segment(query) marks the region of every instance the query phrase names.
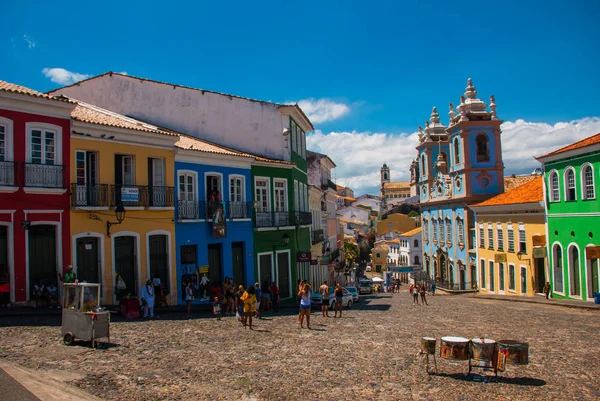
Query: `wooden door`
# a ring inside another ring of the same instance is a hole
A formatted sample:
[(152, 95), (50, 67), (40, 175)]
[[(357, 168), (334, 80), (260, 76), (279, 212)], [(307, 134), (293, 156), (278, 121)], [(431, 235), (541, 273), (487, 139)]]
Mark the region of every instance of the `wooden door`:
[(221, 244), (208, 244), (208, 257), (209, 271), (208, 276), (210, 283), (214, 285), (218, 282), (222, 281), (223, 277), (222, 276), (222, 248)]
[(232, 256), (233, 274), (233, 278), (234, 282), (238, 285), (243, 285), (246, 287), (244, 255), (244, 242), (232, 242)]
[(95, 237), (85, 237), (76, 239), (76, 270), (78, 281), (85, 281), (89, 283), (102, 283), (102, 279), (100, 275), (99, 246), (99, 239)]
[(538, 293), (543, 293), (543, 289), (545, 284), (547, 280), (545, 274), (545, 258), (536, 258), (534, 260), (536, 272), (535, 270), (536, 277), (535, 275), (535, 286), (534, 291)]
[(286, 253), (277, 253), (277, 284), (279, 288), (280, 294), (280, 298), (283, 299), (290, 298), (292, 295), (290, 280), (291, 275), (289, 261), (289, 253), (285, 252)]
[(57, 281), (57, 270), (56, 227), (53, 225), (35, 225), (30, 227), (28, 231), (29, 247), (29, 276), (30, 290), (39, 279), (43, 282), (52, 281)]
[(115, 273), (120, 275), (126, 285), (126, 293), (136, 297), (138, 293), (137, 272), (136, 245), (136, 238), (132, 236), (121, 236), (114, 239), (114, 249)]
[(159, 277), (166, 288), (170, 288), (170, 281), (168, 264), (169, 260), (168, 240), (167, 235), (152, 235), (149, 237), (150, 269), (150, 278), (154, 278)]
[[(274, 281), (274, 278), (272, 274), (272, 254), (266, 254), (260, 255), (259, 260), (259, 277), (256, 279), (261, 283), (266, 280), (270, 281)], [(248, 283), (251, 284), (253, 283)]]

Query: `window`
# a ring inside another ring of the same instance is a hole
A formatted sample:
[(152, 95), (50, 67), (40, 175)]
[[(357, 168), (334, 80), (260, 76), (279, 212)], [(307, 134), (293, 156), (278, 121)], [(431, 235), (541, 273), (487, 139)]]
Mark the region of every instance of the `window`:
[(421, 158), (421, 168), (423, 176), (425, 176), (427, 175), (427, 171), (425, 163), (425, 155), (422, 155)]
[(498, 248), (496, 248), (500, 251), (503, 251), (504, 249), (504, 244), (503, 231), (502, 227), (500, 223), (498, 223), (497, 228), (497, 244)]
[(476, 138), (476, 162), (490, 162), (489, 144), (489, 140), (487, 134), (479, 134)]
[(427, 219), (423, 219), (422, 226), (423, 224), (423, 239), (426, 243), (429, 242), (429, 228), (428, 221)]
[(551, 202), (558, 202), (560, 201), (559, 180), (558, 173), (555, 171), (550, 174), (550, 185), (551, 191), (550, 198)]
[(437, 237), (438, 239), (437, 232), (437, 220), (433, 219), (432, 218), (432, 223), (433, 241), (435, 243), (437, 243)]
[(244, 177), (240, 176), (230, 176), (230, 192), (229, 194), (230, 202), (244, 202)]
[(554, 291), (559, 292), (564, 292), (563, 281), (563, 265), (562, 250), (561, 245), (557, 243), (553, 247), (553, 269), (554, 287)]
[(413, 245), (415, 248), (419, 246), (419, 243), (417, 239), (415, 239)]
[(488, 248), (489, 250), (493, 250), (494, 248), (494, 237), (493, 228), (491, 224), (488, 224), (487, 232), (488, 238)]
[(376, 253), (376, 257), (379, 258), (380, 258), (380, 253)]
[(480, 248), (484, 249), (485, 247), (484, 228), (482, 224), (480, 224), (479, 229), (479, 248)]
[(509, 264), (509, 290), (515, 291), (515, 285), (516, 281), (515, 272), (515, 265), (513, 264)]
[(266, 212), (270, 211), (269, 186), (269, 182), (267, 178), (255, 178), (255, 200), (257, 203), (257, 212)]
[(515, 251), (514, 232), (514, 231), (511, 224), (508, 224), (507, 229), (508, 253), (509, 252), (513, 252)]
[(448, 246), (451, 246), (452, 240), (452, 230), (451, 221), (448, 217), (446, 220), (446, 241)]
[(44, 164), (49, 165), (60, 164), (57, 160), (57, 134), (54, 130), (38, 129), (32, 129), (29, 136), (30, 142), (30, 148), (29, 146), (30, 155), (29, 162), (33, 164)]
[(444, 220), (440, 219), (438, 220), (439, 234), (440, 238), (439, 238), (441, 243), (444, 243), (445, 241), (445, 235)]
[(295, 211), (299, 211), (300, 209), (300, 195), (299, 182), (296, 180), (294, 180), (294, 189), (295, 203), (294, 205)]
[(526, 294), (527, 292), (527, 268), (523, 266), (521, 266), (521, 294)]
[(575, 296), (581, 296), (581, 286), (580, 271), (579, 252), (578, 248), (573, 244), (568, 251), (569, 277), (569, 283), (570, 295)]
[(495, 291), (495, 276), (494, 261), (489, 261), (489, 277), (490, 291)]
[(465, 236), (464, 231), (464, 221), (461, 219), (463, 218), (458, 217), (456, 222), (457, 226), (458, 241), (459, 245), (465, 244), (464, 243), (465, 239), (464, 241)]
[(296, 144), (297, 143), (296, 140), (297, 135), (296, 134), (296, 126), (294, 121), (290, 119), (290, 123), (291, 139), (291, 149), (294, 153), (295, 152), (297, 151)]
[(200, 218), (199, 213), (199, 206), (197, 202), (197, 177), (196, 173), (190, 172), (178, 172), (178, 219), (196, 219)]
[(211, 201), (215, 201), (219, 202), (223, 200), (221, 192), (222, 189), (221, 182), (222, 177), (220, 173), (205, 173), (206, 184), (205, 189), (206, 187), (206, 199)]
[(486, 277), (485, 260), (481, 259), (480, 262), (480, 268), (481, 284), (481, 288), (486, 288)]
[(453, 142), (454, 144), (454, 157), (455, 165), (461, 164), (460, 163), (459, 142), (459, 141), (458, 137), (457, 139), (456, 137)]
[(595, 193), (594, 182), (593, 169), (591, 165), (588, 164), (583, 167), (582, 172), (582, 181), (583, 195), (583, 199), (595, 199)]
[(196, 175), (192, 173), (179, 173), (179, 192), (178, 196), (180, 200), (187, 201), (192, 201), (196, 200), (196, 193), (197, 195), (196, 186)]
[(527, 253), (526, 238), (526, 233), (524, 225), (520, 223), (519, 226), (519, 252), (525, 254)]
[[(13, 124), (12, 120), (0, 117), (0, 162), (13, 161)], [(4, 177), (0, 175), (0, 179), (1, 181)], [(10, 165), (5, 168), (10, 168)], [(5, 173), (0, 173), (1, 174), (7, 174)]]
[(565, 195), (566, 201), (572, 201), (576, 200), (576, 195), (575, 176), (574, 169), (572, 168), (568, 168), (565, 172)]
[(287, 181), (282, 179), (275, 179), (274, 182), (275, 212), (283, 212), (287, 211)]
[(499, 292), (504, 292), (505, 290), (505, 279), (504, 275), (505, 271), (505, 264), (503, 263), (499, 263)]

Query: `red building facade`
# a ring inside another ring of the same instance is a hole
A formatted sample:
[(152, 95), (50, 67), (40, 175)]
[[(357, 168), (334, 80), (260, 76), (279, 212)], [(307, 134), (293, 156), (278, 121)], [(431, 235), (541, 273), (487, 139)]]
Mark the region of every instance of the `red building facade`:
[(70, 172), (70, 114), (76, 104), (65, 99), (49, 96), (24, 87), (0, 81), (0, 282), (8, 281), (10, 285), (10, 301), (19, 303), (30, 301), (34, 284), (40, 279), (44, 284), (54, 281), (58, 285), (58, 275), (70, 261), (70, 196), (68, 191)]

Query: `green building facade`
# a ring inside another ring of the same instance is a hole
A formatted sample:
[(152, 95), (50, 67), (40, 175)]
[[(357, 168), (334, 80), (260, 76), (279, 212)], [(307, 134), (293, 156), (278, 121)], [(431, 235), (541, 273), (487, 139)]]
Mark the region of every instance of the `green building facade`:
[(291, 161), (277, 164), (257, 161), (251, 167), (254, 214), (253, 218), (254, 232), (255, 277), (261, 285), (266, 282), (276, 282), (279, 288), (281, 302), (296, 302), (297, 279), (309, 279), (311, 242), (310, 237), (311, 215), (309, 209), (305, 137), (305, 133), (290, 116), (289, 145), (291, 149)]
[(598, 256), (600, 256), (600, 201), (599, 197), (600, 165), (600, 134), (591, 137), (537, 158), (543, 164), (544, 180), (544, 191), (547, 220), (546, 244), (549, 260), (552, 297), (559, 299), (570, 299), (588, 301), (593, 300), (593, 294), (600, 291), (600, 277)]

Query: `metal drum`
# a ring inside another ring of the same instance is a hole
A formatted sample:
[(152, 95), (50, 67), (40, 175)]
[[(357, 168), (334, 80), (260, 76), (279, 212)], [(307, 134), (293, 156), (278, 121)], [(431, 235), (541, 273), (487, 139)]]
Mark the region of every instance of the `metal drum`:
[(471, 341), (471, 357), (473, 360), (487, 362), (493, 362), (496, 349), (496, 341), (491, 339), (483, 338), (473, 338)]
[(497, 367), (499, 371), (505, 371), (505, 364), (514, 364), (521, 365), (528, 364), (528, 350), (529, 346), (528, 343), (524, 343), (513, 340), (498, 340), (498, 348)]
[(421, 340), (421, 352), (433, 355), (435, 355), (436, 347), (436, 339), (431, 337), (422, 337)]
[(445, 359), (462, 360), (469, 360), (469, 345), (470, 341), (466, 338), (460, 337), (442, 337), (440, 345), (440, 356)]

